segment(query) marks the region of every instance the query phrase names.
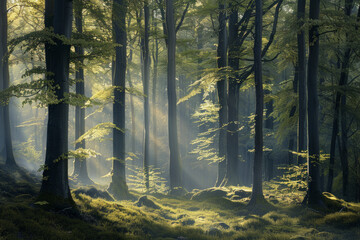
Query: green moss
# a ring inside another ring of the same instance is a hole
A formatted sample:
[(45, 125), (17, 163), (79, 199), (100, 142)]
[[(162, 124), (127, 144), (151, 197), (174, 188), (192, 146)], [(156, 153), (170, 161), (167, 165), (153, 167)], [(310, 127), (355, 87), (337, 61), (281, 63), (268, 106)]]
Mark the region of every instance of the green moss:
[(322, 218), (317, 221), (318, 224), (325, 224), (336, 227), (341, 229), (343, 228), (347, 228), (360, 227), (360, 214), (351, 212), (337, 212), (339, 213), (335, 213), (329, 214)]
[[(19, 186), (11, 176), (0, 176), (0, 184), (7, 185), (2, 179), (11, 181), (6, 187), (13, 195), (5, 196), (0, 194), (0, 239), (115, 239), (177, 239), (181, 237), (188, 239), (224, 239), (228, 240), (237, 239), (309, 239), (320, 240), (343, 239), (360, 239), (359, 216), (359, 204), (345, 202), (337, 199), (333, 200), (347, 206), (348, 212), (332, 213), (317, 212), (311, 209), (287, 203), (286, 207), (277, 205), (267, 210), (265, 215), (256, 210), (249, 210), (246, 206), (246, 201), (240, 200), (233, 201), (229, 199), (240, 188), (231, 187), (223, 191), (229, 192), (226, 197), (218, 197), (203, 201), (196, 201), (180, 197), (157, 194), (148, 197), (159, 208), (143, 207), (138, 207), (133, 201), (125, 200), (115, 202), (97, 198), (93, 198), (83, 193), (73, 194), (73, 198), (77, 207), (77, 216), (62, 211), (40, 207), (35, 207), (35, 195), (32, 191), (26, 192), (26, 186), (19, 193), (12, 189)], [(285, 196), (278, 194), (275, 199), (290, 199), (290, 196)], [(141, 194), (132, 189), (132, 196), (140, 196)], [(22, 182), (23, 186), (28, 185), (35, 188), (33, 184)], [(271, 195), (265, 191), (265, 198)]]

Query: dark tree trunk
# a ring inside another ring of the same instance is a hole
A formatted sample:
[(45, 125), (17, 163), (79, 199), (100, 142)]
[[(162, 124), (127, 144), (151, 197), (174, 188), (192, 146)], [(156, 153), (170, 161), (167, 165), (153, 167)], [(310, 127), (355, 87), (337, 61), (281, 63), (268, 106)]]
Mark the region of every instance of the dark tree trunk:
[[(334, 173), (335, 154), (336, 148), (336, 142), (337, 136), (339, 132), (339, 118), (341, 94), (338, 90), (336, 94), (336, 95), (334, 111), (334, 117), (333, 122), (331, 139), (330, 148), (329, 168), (327, 187), (326, 191), (331, 193), (332, 189), (332, 188)], [(338, 85), (341, 85), (340, 81)]]
[(154, 38), (153, 59), (153, 78), (152, 99), (152, 109), (153, 127), (153, 131), (152, 135), (153, 141), (153, 164), (156, 169), (158, 167), (157, 154), (157, 108), (156, 104), (157, 88), (158, 67), (159, 51), (159, 45), (157, 33), (157, 22), (154, 16), (153, 19), (153, 23), (155, 34)]
[(144, 103), (144, 159), (143, 163), (145, 182), (146, 189), (149, 190), (149, 175), (150, 147), (150, 131), (149, 127), (150, 123), (149, 96), (149, 90), (150, 68), (149, 42), (149, 23), (150, 15), (148, 3), (149, 2), (145, 1), (144, 10), (144, 39), (144, 43), (142, 48), (143, 64), (143, 81)]
[(217, 180), (215, 185), (218, 186), (221, 184), (225, 176), (226, 170), (226, 132), (225, 125), (227, 122), (227, 81), (225, 73), (225, 69), (227, 65), (227, 42), (226, 19), (225, 4), (220, 2), (219, 7), (219, 31), (217, 55), (217, 66), (219, 69), (219, 79), (217, 83), (217, 87), (218, 99), (220, 107), (219, 112), (219, 156), (221, 159), (218, 165), (218, 173)]
[(177, 124), (176, 91), (176, 80), (175, 82), (176, 72), (175, 58), (176, 48), (176, 39), (175, 24), (174, 15), (173, 0), (166, 0), (166, 22), (168, 50), (167, 81), (168, 105), (168, 126), (169, 138), (170, 160), (170, 188), (173, 189), (176, 187), (182, 187), (181, 172), (181, 163), (178, 142)]
[[(292, 130), (289, 137), (288, 154), (288, 163), (289, 165), (293, 164), (293, 153), (295, 144), (296, 134), (294, 130)], [(298, 76), (299, 78), (298, 71), (298, 67), (299, 66), (295, 65), (295, 71), (293, 83), (293, 90), (296, 95), (298, 91), (297, 86), (298, 88)], [(289, 114), (289, 118), (295, 117), (294, 116), (296, 112), (296, 105), (294, 105), (291, 109)]]
[[(319, 139), (319, 112), (318, 89), (318, 76), (319, 54), (319, 35), (318, 30), (319, 26), (315, 24), (309, 29), (309, 49), (308, 72), (307, 86), (308, 96), (308, 120), (309, 154), (307, 162), (308, 162), (308, 189), (306, 199), (307, 204), (313, 206), (322, 206), (323, 204), (321, 199), (320, 182), (320, 162)], [(312, 0), (310, 3), (310, 12), (309, 16), (310, 20), (315, 20), (319, 19), (320, 7), (320, 0)]]
[(118, 129), (113, 129), (113, 153), (114, 161), (113, 159), (112, 179), (108, 191), (117, 199), (125, 199), (129, 197), (128, 187), (126, 183), (125, 168), (125, 86), (126, 64), (126, 54), (127, 40), (126, 25), (125, 21), (127, 9), (127, 0), (114, 0), (113, 5), (113, 12), (112, 14), (114, 42), (121, 45), (115, 48), (116, 56), (114, 67), (115, 67), (113, 77), (113, 84), (116, 88), (114, 91), (113, 118), (113, 122)]
[[(273, 131), (274, 125), (274, 119), (271, 115), (273, 112), (274, 108), (273, 104), (273, 100), (271, 100), (266, 103), (266, 113), (265, 128), (266, 128)], [(273, 177), (274, 160), (272, 156), (272, 151), (268, 151), (270, 152), (266, 153), (266, 160), (265, 179), (268, 181), (270, 181)], [(267, 90), (264, 92), (267, 94), (271, 94), (271, 91)]]
[[(7, 1), (2, 0), (0, 4), (0, 64), (0, 90), (7, 89), (10, 81), (9, 76), (8, 54), (7, 43), (8, 26), (7, 17)], [(16, 164), (13, 152), (10, 123), (9, 104), (8, 102), (5, 106), (1, 106), (0, 110), (2, 110), (2, 120), (5, 122), (0, 122), (4, 131), (4, 135), (0, 137), (4, 137), (5, 149), (5, 164), (11, 168), (17, 168), (17, 164)]]
[[(306, 54), (305, 33), (302, 28), (304, 24), (305, 16), (305, 12), (306, 0), (298, 0), (297, 11), (298, 28), (300, 29), (297, 34), (298, 52), (298, 57), (297, 61), (298, 67), (298, 90), (299, 98), (298, 102), (299, 108), (298, 130), (297, 149), (297, 153), (304, 153), (307, 149), (306, 121)], [(306, 159), (302, 155), (298, 155), (297, 159), (297, 163), (301, 164), (305, 163)]]
[[(88, 185), (93, 183), (91, 179), (89, 178), (87, 168), (87, 163), (85, 158), (76, 157), (74, 161), (74, 170), (72, 175), (77, 178), (78, 181), (84, 184)], [(85, 133), (85, 109), (81, 106), (76, 106), (75, 113), (75, 140), (76, 140)], [(81, 59), (79, 63), (76, 67), (76, 94), (85, 95), (85, 85), (84, 78), (83, 59)], [(74, 6), (75, 22), (75, 26), (78, 33), (82, 35), (83, 29), (83, 21), (82, 12), (83, 8), (81, 0)], [(76, 45), (75, 50), (76, 54), (81, 58), (84, 54), (84, 48)], [(84, 141), (75, 144), (75, 149), (81, 149), (79, 148), (85, 149), (85, 139)]]
[(228, 64), (232, 72), (229, 77), (229, 84), (227, 104), (228, 104), (228, 116), (227, 137), (227, 141), (226, 168), (226, 172), (224, 180), (222, 185), (236, 185), (240, 183), (240, 177), (238, 171), (239, 162), (238, 155), (238, 150), (239, 146), (238, 141), (238, 111), (239, 89), (240, 85), (237, 78), (237, 72), (239, 69), (239, 59), (238, 55), (239, 47), (237, 43), (238, 29), (238, 11), (229, 4), (229, 8), (232, 9), (229, 18), (229, 47)]
[[(136, 128), (135, 109), (134, 105), (133, 94), (130, 94), (130, 100), (131, 118), (131, 152), (135, 153), (136, 149), (135, 150), (136, 141), (135, 136), (136, 138)], [(127, 68), (127, 78), (129, 85), (129, 86), (132, 90), (133, 86), (131, 78), (131, 73), (130, 68)], [(128, 61), (128, 66), (130, 66), (131, 61), (132, 63), (133, 53), (131, 48), (130, 51)]]
[[(341, 162), (343, 174), (343, 196), (346, 200), (348, 196), (349, 169), (348, 158), (348, 130), (346, 112), (346, 100), (347, 102), (346, 92), (344, 92), (341, 97), (341, 105), (340, 109), (341, 117), (341, 142), (342, 146), (340, 154), (341, 158)], [(346, 48), (342, 63), (341, 70), (340, 82), (342, 82), (345, 87), (347, 84), (349, 74), (350, 60), (352, 50), (349, 45), (348, 33), (346, 39), (347, 48)], [(354, 4), (354, 0), (345, 0), (345, 15), (349, 17), (351, 16), (351, 11)]]
[(255, 30), (254, 53), (254, 65), (255, 81), (256, 101), (255, 124), (255, 151), (253, 173), (253, 182), (252, 195), (248, 206), (252, 206), (265, 201), (264, 199), (262, 187), (262, 171), (263, 149), (263, 94), (262, 71), (262, 7), (262, 0), (256, 0), (255, 3), (256, 7), (255, 24)]
[[(46, 64), (47, 72), (53, 73), (53, 76), (48, 76), (49, 80), (53, 80), (53, 87), (58, 86), (55, 90), (55, 95), (59, 101), (58, 103), (49, 105), (48, 110), (47, 145), (46, 151), (45, 166), (43, 177), (39, 198), (47, 201), (55, 206), (73, 203), (68, 182), (68, 118), (69, 106), (64, 99), (69, 90), (69, 67), (70, 45), (65, 45), (60, 39), (54, 39), (56, 45), (45, 44)], [(55, 34), (70, 38), (72, 27), (72, 0), (46, 0), (45, 5), (45, 28), (53, 28)]]

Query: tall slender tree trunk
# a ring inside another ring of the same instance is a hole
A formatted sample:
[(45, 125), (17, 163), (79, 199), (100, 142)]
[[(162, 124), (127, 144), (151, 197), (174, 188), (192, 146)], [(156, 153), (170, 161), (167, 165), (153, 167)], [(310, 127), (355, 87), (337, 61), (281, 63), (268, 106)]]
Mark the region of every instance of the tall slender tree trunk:
[(263, 149), (263, 105), (264, 98), (263, 94), (262, 71), (262, 14), (262, 0), (255, 0), (256, 9), (255, 20), (255, 31), (254, 54), (254, 61), (255, 81), (256, 101), (255, 124), (255, 151), (253, 173), (253, 182), (252, 195), (248, 206), (253, 206), (260, 203), (265, 201), (264, 199), (262, 187), (262, 171)]
[[(274, 160), (272, 156), (272, 151), (270, 151), (265, 154), (266, 161), (265, 162), (265, 166), (266, 168), (264, 172), (265, 172), (265, 179), (268, 181), (270, 181), (273, 177)], [(266, 110), (265, 128), (269, 129), (269, 130), (273, 131), (274, 125), (274, 119), (271, 115), (273, 112), (274, 108), (272, 99), (265, 104)], [(265, 94), (271, 94), (271, 91), (269, 90), (264, 90)]]
[[(49, 105), (48, 110), (47, 145), (46, 151), (45, 168), (43, 174), (42, 186), (40, 190), (39, 199), (45, 200), (55, 206), (72, 204), (73, 202), (70, 192), (68, 181), (68, 121), (69, 105), (64, 100), (65, 96), (69, 91), (69, 68), (70, 46), (65, 44), (59, 39), (53, 39), (57, 45), (45, 44), (46, 64), (47, 72), (54, 73), (47, 78), (53, 81), (53, 87), (58, 86), (55, 90), (55, 95), (59, 101), (58, 103)], [(45, 5), (45, 28), (53, 28), (55, 34), (70, 38), (72, 27), (72, 0), (46, 0)]]
[(168, 54), (167, 84), (168, 102), (168, 128), (169, 138), (170, 160), (170, 188), (173, 189), (176, 187), (182, 187), (181, 170), (181, 163), (178, 142), (177, 124), (176, 91), (176, 80), (175, 82), (176, 72), (175, 58), (176, 48), (176, 39), (175, 24), (174, 15), (173, 0), (166, 0), (166, 19)]
[[(343, 174), (343, 197), (346, 198), (348, 197), (348, 189), (349, 175), (348, 152), (348, 128), (347, 123), (346, 100), (347, 102), (346, 92), (344, 92), (341, 97), (341, 105), (340, 109), (341, 117), (341, 140), (342, 148), (340, 153), (341, 157), (341, 162)], [(349, 44), (349, 37), (347, 33), (346, 38), (346, 42), (347, 46), (345, 52), (342, 63), (340, 81), (344, 82), (344, 86), (348, 85), (347, 84), (349, 74), (350, 60), (352, 50)], [(351, 16), (351, 12), (354, 4), (354, 0), (345, 0), (345, 15), (349, 17)]]
[[(130, 94), (130, 100), (131, 118), (131, 152), (135, 153), (136, 149), (136, 128), (135, 109), (134, 102), (134, 98), (132, 94)], [(131, 72), (129, 67), (127, 69), (127, 78), (129, 86), (132, 90), (133, 86), (133, 85), (131, 77)], [(130, 51), (128, 61), (128, 67), (132, 61), (133, 57), (133, 52), (131, 48)]]
[[(308, 205), (315, 206), (322, 206), (323, 204), (321, 199), (320, 182), (320, 161), (319, 138), (319, 112), (318, 89), (318, 76), (319, 54), (319, 35), (318, 30), (319, 26), (316, 24), (309, 29), (309, 49), (308, 72), (307, 86), (308, 98), (308, 126), (309, 148), (308, 165), (308, 191), (305, 200)], [(309, 16), (310, 20), (318, 20), (320, 12), (320, 0), (312, 0), (310, 3), (310, 12)]]
[[(7, 0), (2, 0), (0, 3), (0, 63), (0, 80), (1, 86), (0, 90), (7, 89), (9, 86), (10, 81), (9, 76), (8, 54), (7, 43), (8, 26), (7, 17)], [(3, 122), (0, 122), (4, 131), (4, 136), (5, 150), (5, 164), (11, 168), (16, 168), (17, 166), (13, 152), (10, 123), (9, 104), (8, 102), (5, 106), (1, 106), (0, 110), (2, 110)]]
[(239, 164), (238, 153), (239, 144), (238, 143), (238, 111), (239, 89), (240, 86), (238, 82), (237, 76), (237, 72), (239, 69), (239, 60), (238, 53), (239, 49), (237, 44), (238, 26), (238, 11), (229, 4), (229, 8), (232, 9), (229, 18), (229, 47), (228, 64), (232, 72), (229, 77), (228, 100), (227, 98), (228, 110), (228, 116), (227, 137), (226, 172), (224, 180), (222, 184), (225, 185), (236, 185), (240, 183), (240, 177), (238, 171)]
[(153, 23), (155, 35), (154, 37), (153, 58), (153, 74), (152, 103), (153, 133), (152, 132), (153, 144), (153, 164), (156, 169), (158, 167), (157, 154), (157, 106), (156, 102), (157, 90), (158, 67), (159, 51), (159, 45), (157, 33), (157, 22), (154, 16), (153, 19)]
[(121, 45), (115, 48), (116, 56), (114, 67), (115, 67), (113, 77), (113, 84), (116, 88), (114, 91), (113, 118), (113, 122), (118, 129), (113, 129), (113, 153), (114, 161), (113, 159), (112, 179), (108, 191), (117, 199), (125, 199), (129, 197), (128, 187), (126, 183), (125, 166), (125, 86), (126, 64), (126, 54), (127, 42), (126, 23), (125, 23), (127, 8), (127, 0), (113, 0), (113, 12), (112, 14), (114, 42)]
[[(297, 11), (298, 28), (299, 28), (297, 36), (298, 56), (297, 62), (298, 66), (298, 87), (299, 101), (298, 99), (299, 111), (298, 128), (297, 151), (299, 153), (304, 153), (307, 149), (307, 145), (306, 122), (306, 54), (305, 33), (302, 28), (304, 24), (305, 14), (306, 0), (298, 0)], [(305, 163), (306, 159), (302, 155), (298, 155), (297, 159), (297, 163), (300, 164)]]
[[(76, 67), (76, 75), (75, 73), (76, 81), (76, 94), (85, 95), (85, 86), (84, 77), (83, 60), (81, 57), (84, 55), (84, 51), (83, 47), (77, 46), (76, 45), (75, 50), (76, 54), (81, 58), (80, 62)], [(78, 181), (84, 184), (93, 184), (92, 180), (90, 179), (88, 175), (86, 158), (82, 158), (76, 157), (74, 161), (74, 170), (72, 175), (77, 178)], [(85, 108), (81, 106), (76, 106), (75, 113), (75, 140), (76, 140), (85, 133)], [(83, 33), (83, 21), (82, 12), (83, 8), (81, 0), (74, 6), (75, 22), (75, 26), (78, 33), (81, 34)], [(81, 148), (85, 149), (85, 139), (84, 141), (75, 144), (75, 149), (79, 149)]]
[(144, 39), (144, 44), (142, 49), (143, 63), (144, 68), (143, 71), (144, 75), (143, 76), (143, 89), (145, 97), (144, 98), (144, 155), (144, 159), (143, 163), (145, 182), (146, 189), (149, 190), (149, 172), (150, 150), (150, 131), (149, 127), (150, 125), (150, 121), (149, 98), (150, 100), (149, 92), (150, 70), (150, 66), (149, 43), (149, 23), (150, 15), (148, 1), (145, 1), (144, 10)]
[(218, 99), (220, 107), (219, 112), (219, 156), (221, 159), (218, 165), (218, 173), (217, 180), (215, 185), (218, 186), (221, 184), (225, 176), (226, 170), (226, 132), (225, 125), (227, 122), (227, 81), (225, 69), (227, 65), (227, 42), (226, 19), (225, 5), (222, 1), (219, 4), (219, 18), (218, 16), (219, 24), (219, 31), (217, 55), (217, 65), (219, 69), (219, 79), (217, 83), (217, 87)]

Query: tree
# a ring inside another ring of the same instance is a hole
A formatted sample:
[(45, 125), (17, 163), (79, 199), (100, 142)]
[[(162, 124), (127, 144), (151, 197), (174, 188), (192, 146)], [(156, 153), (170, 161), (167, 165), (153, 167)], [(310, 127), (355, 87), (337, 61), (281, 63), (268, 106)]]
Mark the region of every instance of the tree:
[[(55, 44), (45, 43), (46, 67), (47, 73), (47, 78), (54, 90), (58, 102), (49, 104), (48, 111), (47, 143), (45, 165), (43, 173), (42, 185), (40, 190), (39, 199), (45, 200), (54, 206), (72, 204), (73, 202), (70, 192), (68, 181), (68, 118), (69, 106), (65, 99), (69, 91), (69, 68), (70, 46), (54, 35), (53, 40)], [(72, 0), (46, 0), (45, 5), (45, 27), (49, 30), (53, 29), (54, 34), (62, 36), (70, 39), (72, 27)]]
[[(309, 46), (308, 69), (307, 83), (308, 103), (308, 154), (307, 165), (308, 163), (308, 187), (307, 194), (304, 200), (309, 206), (321, 206), (322, 204), (320, 188), (320, 160), (319, 137), (319, 111), (318, 88), (318, 77), (319, 55), (319, 40), (318, 23), (313, 23), (309, 30)], [(310, 0), (309, 20), (315, 21), (319, 19), (320, 9), (320, 0)]]
[(143, 80), (144, 102), (144, 141), (144, 162), (143, 160), (144, 173), (146, 189), (149, 190), (149, 172), (150, 150), (150, 117), (149, 100), (150, 98), (149, 93), (150, 71), (150, 61), (149, 42), (149, 38), (150, 26), (149, 22), (150, 18), (149, 4), (147, 0), (145, 0), (144, 5), (144, 34), (142, 47), (143, 67)]
[[(8, 53), (7, 40), (8, 29), (7, 10), (7, 0), (2, 0), (0, 4), (0, 65), (0, 90), (8, 89), (10, 80), (9, 77)], [(0, 106), (0, 111), (3, 111), (0, 115), (0, 121), (1, 127), (4, 131), (4, 135), (0, 137), (4, 137), (5, 149), (5, 164), (11, 168), (16, 168), (17, 166), (13, 152), (10, 123), (9, 104), (7, 102), (5, 106)]]
[(158, 73), (159, 51), (159, 42), (157, 34), (158, 34), (157, 29), (157, 21), (154, 15), (155, 15), (155, 10), (153, 13), (153, 21), (152, 19), (153, 25), (154, 37), (153, 39), (154, 43), (152, 55), (153, 63), (153, 78), (152, 83), (153, 81), (152, 90), (152, 105), (153, 131), (152, 135), (153, 139), (153, 163), (155, 168), (159, 167), (158, 166), (157, 153), (157, 99), (156, 97), (157, 93), (157, 83)]
[[(297, 37), (298, 56), (297, 60), (298, 90), (299, 98), (298, 102), (299, 107), (298, 132), (298, 136), (297, 145), (298, 143), (297, 152), (299, 153), (305, 152), (307, 147), (306, 124), (306, 52), (305, 35), (305, 31), (301, 28), (303, 28), (305, 18), (305, 14), (306, 0), (298, 0), (297, 11), (298, 30)], [(306, 159), (299, 154), (297, 160), (298, 164), (304, 163)]]
[(125, 199), (129, 197), (128, 187), (126, 183), (125, 168), (125, 93), (126, 59), (127, 36), (126, 29), (126, 24), (127, 0), (113, 0), (113, 10), (112, 14), (114, 42), (120, 45), (115, 47), (116, 56), (115, 57), (115, 61), (113, 67), (113, 85), (115, 88), (114, 93), (113, 116), (113, 123), (117, 127), (113, 129), (113, 158), (112, 180), (108, 189), (109, 192), (117, 199)]
[(231, 73), (229, 77), (228, 90), (228, 102), (227, 100), (228, 108), (227, 144), (226, 165), (226, 173), (224, 178), (223, 185), (235, 185), (239, 184), (239, 180), (238, 167), (239, 163), (238, 154), (238, 127), (238, 107), (239, 89), (240, 85), (238, 82), (237, 72), (239, 69), (239, 59), (238, 54), (241, 45), (239, 45), (238, 40), (238, 14), (237, 6), (233, 6), (230, 2), (229, 7), (231, 10), (229, 18), (229, 35), (228, 46), (229, 44), (228, 63), (230, 70), (231, 68)]
[(262, 76), (262, 10), (262, 0), (256, 0), (255, 3), (256, 7), (255, 20), (254, 60), (255, 85), (256, 99), (255, 126), (255, 151), (253, 171), (253, 185), (251, 199), (248, 206), (253, 206), (265, 201), (263, 194), (262, 185), (262, 171), (263, 149), (263, 114), (264, 102)]
[[(79, 61), (76, 65), (76, 76), (75, 74), (76, 82), (76, 94), (85, 95), (84, 70), (82, 66), (84, 62), (82, 57), (84, 54), (84, 49), (80, 46), (75, 46), (75, 52), (79, 57)], [(74, 161), (74, 170), (72, 175), (77, 178), (78, 181), (84, 184), (93, 184), (92, 180), (89, 178), (87, 170), (86, 158), (76, 157)], [(85, 133), (85, 107), (77, 105), (75, 111), (75, 140), (76, 140)], [(83, 16), (82, 18), (83, 5), (82, 1), (76, 1), (74, 6), (75, 22), (77, 33), (82, 34), (83, 32)], [(83, 140), (75, 145), (75, 150), (80, 149), (80, 148), (85, 149), (85, 140)]]
[(219, 2), (219, 15), (218, 19), (219, 23), (218, 38), (217, 59), (217, 65), (219, 69), (219, 79), (217, 83), (218, 100), (220, 105), (219, 114), (219, 156), (221, 159), (218, 165), (218, 174), (216, 184), (216, 186), (219, 186), (223, 180), (225, 176), (226, 170), (226, 132), (225, 125), (227, 122), (227, 81), (225, 71), (227, 64), (227, 42), (226, 19), (225, 5), (223, 2)]
[(175, 82), (176, 74), (175, 56), (176, 52), (176, 36), (174, 15), (173, 0), (166, 0), (166, 14), (167, 46), (167, 56), (168, 60), (167, 67), (167, 83), (168, 105), (168, 129), (169, 137), (170, 159), (170, 188), (173, 189), (176, 187), (182, 187), (181, 174), (181, 163), (178, 142), (177, 126), (176, 89), (176, 80)]

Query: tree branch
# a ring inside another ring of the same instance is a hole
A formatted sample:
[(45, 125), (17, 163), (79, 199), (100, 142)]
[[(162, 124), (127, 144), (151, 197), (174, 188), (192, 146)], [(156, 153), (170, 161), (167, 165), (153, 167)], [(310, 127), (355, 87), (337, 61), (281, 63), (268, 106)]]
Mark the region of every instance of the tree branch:
[(190, 3), (188, 2), (185, 9), (184, 10), (181, 18), (180, 21), (177, 26), (175, 30), (175, 33), (177, 33), (183, 23), (184, 19), (190, 5)]

